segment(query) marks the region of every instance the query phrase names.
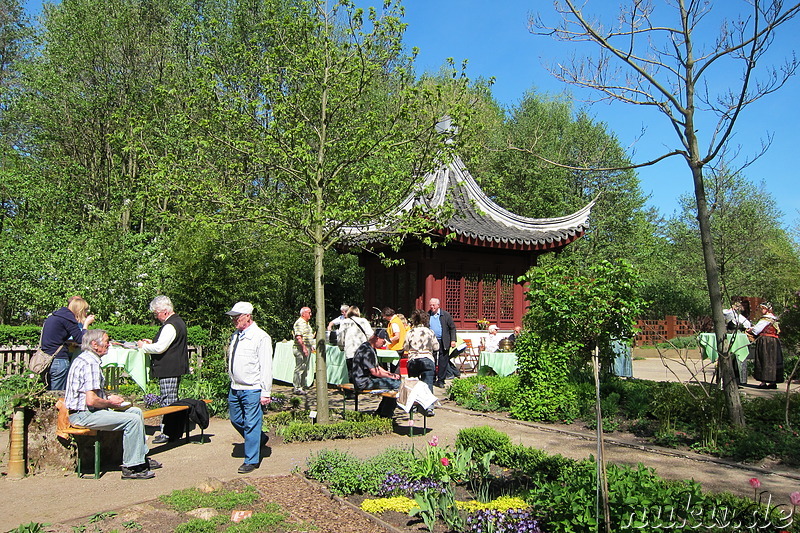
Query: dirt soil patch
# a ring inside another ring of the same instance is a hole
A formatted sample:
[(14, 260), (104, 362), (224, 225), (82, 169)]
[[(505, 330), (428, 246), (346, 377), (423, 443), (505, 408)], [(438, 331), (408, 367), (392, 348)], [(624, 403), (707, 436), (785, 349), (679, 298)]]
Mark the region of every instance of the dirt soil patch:
[[(331, 495), (323, 486), (296, 475), (284, 475), (258, 478), (238, 479), (224, 483), (214, 480), (207, 482), (225, 490), (241, 489), (246, 484), (254, 485), (262, 497), (253, 504), (238, 510), (262, 511), (268, 503), (277, 504), (289, 517), (287, 521), (297, 525), (292, 531), (306, 531), (320, 533), (396, 533), (397, 529), (384, 526), (379, 519), (372, 517), (345, 500)], [(171, 532), (179, 525), (192, 519), (193, 515), (176, 511), (157, 499), (119, 509), (112, 513), (101, 513), (45, 527), (44, 531), (52, 533), (71, 533), (82, 530), (91, 531), (99, 533), (117, 531)], [(401, 531), (422, 531), (415, 527), (404, 529), (404, 522), (408, 522), (409, 517), (398, 513), (386, 513), (394, 515), (393, 520)], [(229, 511), (220, 511), (219, 514), (227, 515)], [(220, 531), (229, 526), (220, 526)], [(276, 529), (277, 533), (285, 529)]]

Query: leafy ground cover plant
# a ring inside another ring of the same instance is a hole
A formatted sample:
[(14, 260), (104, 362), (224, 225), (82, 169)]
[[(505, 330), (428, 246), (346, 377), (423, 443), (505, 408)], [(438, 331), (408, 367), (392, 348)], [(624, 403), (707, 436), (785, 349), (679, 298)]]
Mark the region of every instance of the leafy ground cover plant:
[(514, 402), (517, 394), (519, 379), (516, 375), (503, 377), (499, 376), (473, 376), (453, 381), (448, 396), (457, 403), (468, 409), (479, 411), (504, 411), (509, 409)]
[(392, 429), (392, 421), (369, 414), (351, 411), (346, 411), (343, 420), (334, 421), (340, 415), (339, 411), (331, 411), (329, 417), (333, 421), (328, 424), (314, 424), (310, 418), (310, 410), (291, 410), (275, 413), (271, 413), (265, 416), (264, 424), (273, 430), (287, 442), (321, 440), (361, 438), (390, 433)]
[(391, 475), (399, 476), (399, 479), (410, 479), (412, 475), (412, 470), (415, 459), (413, 453), (409, 450), (389, 448), (384, 452), (365, 461), (345, 452), (337, 450), (322, 450), (316, 454), (312, 454), (307, 461), (307, 467), (305, 475), (327, 485), (331, 492), (338, 495), (361, 494), (380, 494), (387, 493), (385, 482)]
[(42, 381), (37, 377), (27, 375), (9, 375), (0, 379), (0, 428), (6, 428), (10, 425), (15, 407), (47, 408), (55, 405), (56, 396), (48, 394)]
[(173, 509), (180, 512), (186, 512), (193, 509), (206, 507), (221, 510), (231, 510), (240, 506), (250, 505), (259, 499), (259, 495), (255, 487), (248, 485), (239, 490), (218, 490), (210, 492), (202, 492), (195, 488), (174, 491), (168, 495), (163, 495), (159, 497), (161, 501)]

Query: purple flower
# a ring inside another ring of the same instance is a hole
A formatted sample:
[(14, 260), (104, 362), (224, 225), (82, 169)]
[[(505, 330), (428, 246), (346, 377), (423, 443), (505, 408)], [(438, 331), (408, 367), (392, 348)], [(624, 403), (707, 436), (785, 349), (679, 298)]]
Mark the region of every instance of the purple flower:
[(789, 495), (791, 504), (794, 506), (800, 505), (800, 492), (794, 491), (796, 492), (793, 492)]

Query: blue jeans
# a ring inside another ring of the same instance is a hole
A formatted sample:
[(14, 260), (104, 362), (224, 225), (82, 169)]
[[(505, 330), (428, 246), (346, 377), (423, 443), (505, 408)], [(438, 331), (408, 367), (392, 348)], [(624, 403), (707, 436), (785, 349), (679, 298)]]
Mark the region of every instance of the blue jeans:
[(228, 399), (229, 417), (233, 426), (244, 439), (244, 452), (245, 456), (244, 463), (257, 465), (260, 461), (261, 438), (263, 419), (263, 412), (260, 404), (261, 390), (240, 390), (230, 389)]
[(433, 360), (425, 357), (414, 358), (409, 360), (407, 368), (409, 377), (417, 377), (422, 381), (428, 385), (429, 389), (433, 392), (433, 385), (436, 373), (435, 370), (435, 364)]
[(70, 366), (70, 360), (67, 358), (60, 358), (58, 357), (53, 360), (49, 370), (50, 384), (49, 390), (65, 390)]
[(92, 412), (88, 411), (81, 411), (70, 415), (69, 420), (72, 425), (107, 431), (123, 431), (123, 466), (129, 468), (144, 464), (146, 461), (145, 456), (149, 450), (146, 444), (146, 435), (144, 427), (144, 421), (141, 409), (134, 407), (130, 407), (126, 411), (100, 410)]

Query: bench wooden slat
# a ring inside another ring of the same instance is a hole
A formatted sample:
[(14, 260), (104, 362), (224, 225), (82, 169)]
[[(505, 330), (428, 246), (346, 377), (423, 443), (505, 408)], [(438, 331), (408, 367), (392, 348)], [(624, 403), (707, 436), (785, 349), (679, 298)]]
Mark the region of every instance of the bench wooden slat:
[[(146, 419), (154, 417), (182, 411), (189, 410), (189, 405), (178, 405), (176, 406), (167, 406), (153, 409), (149, 410), (143, 412), (143, 417)], [(210, 404), (213, 400), (204, 399), (203, 402)]]

